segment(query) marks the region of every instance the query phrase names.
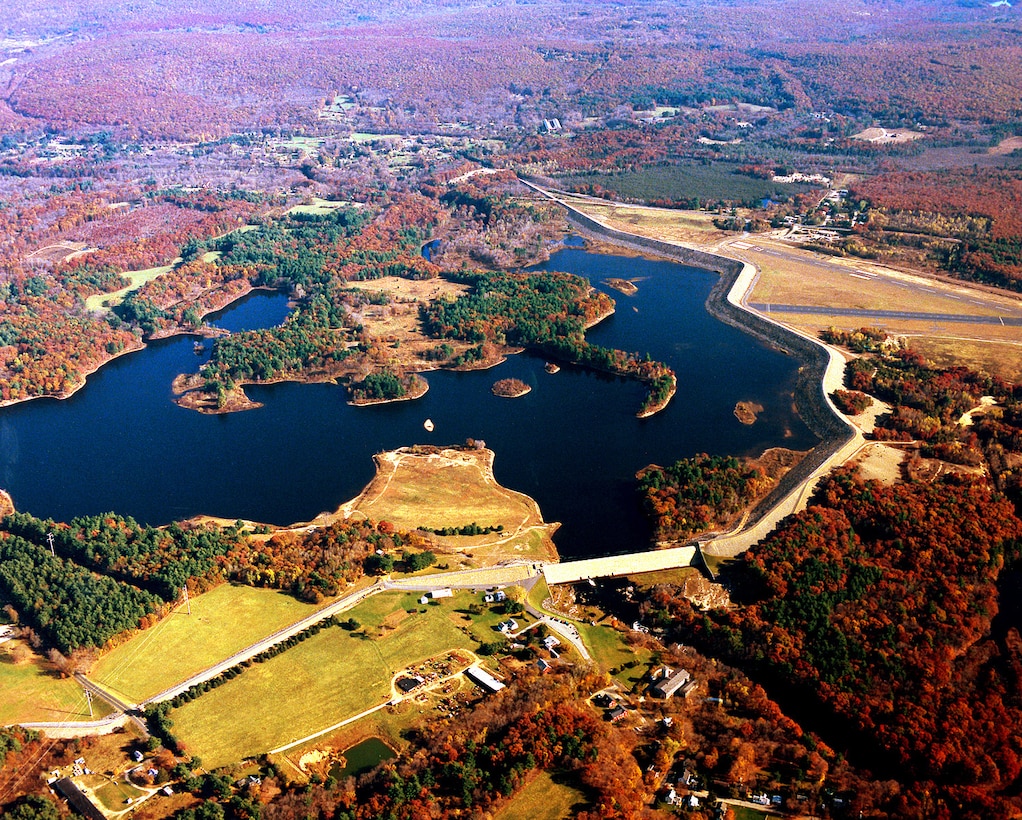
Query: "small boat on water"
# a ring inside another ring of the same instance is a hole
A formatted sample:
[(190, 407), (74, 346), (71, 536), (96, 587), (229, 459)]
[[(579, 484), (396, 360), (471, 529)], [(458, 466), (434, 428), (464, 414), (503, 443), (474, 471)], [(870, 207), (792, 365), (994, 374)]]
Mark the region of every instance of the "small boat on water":
[(205, 352), (205, 345), (203, 341), (196, 341), (193, 346), (193, 349), (196, 354), (201, 354)]
[(431, 419), (427, 418), (423, 425), (426, 431), (431, 432), (434, 430), (435, 425)]

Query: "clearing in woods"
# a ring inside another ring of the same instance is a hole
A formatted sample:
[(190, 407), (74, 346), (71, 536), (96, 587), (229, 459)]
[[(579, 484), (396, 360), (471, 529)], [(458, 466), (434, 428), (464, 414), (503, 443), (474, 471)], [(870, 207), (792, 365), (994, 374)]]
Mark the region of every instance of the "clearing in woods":
[(570, 784), (569, 775), (540, 771), (530, 782), (515, 795), (512, 802), (495, 815), (495, 820), (561, 820), (575, 816), (590, 805), (583, 791)]

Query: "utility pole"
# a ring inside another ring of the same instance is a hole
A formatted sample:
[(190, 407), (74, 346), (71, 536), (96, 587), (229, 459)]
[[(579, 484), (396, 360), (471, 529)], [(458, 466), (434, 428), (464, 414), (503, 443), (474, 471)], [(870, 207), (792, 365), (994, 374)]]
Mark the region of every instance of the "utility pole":
[(184, 601), (187, 607), (187, 614), (189, 615), (191, 614), (190, 603), (187, 586), (182, 587)]
[(48, 543), (51, 551), (51, 556), (55, 557), (54, 544), (54, 535), (51, 531), (47, 536)]
[(94, 717), (92, 702), (92, 692), (87, 688), (84, 689), (86, 700), (87, 700), (90, 712), (90, 717)]

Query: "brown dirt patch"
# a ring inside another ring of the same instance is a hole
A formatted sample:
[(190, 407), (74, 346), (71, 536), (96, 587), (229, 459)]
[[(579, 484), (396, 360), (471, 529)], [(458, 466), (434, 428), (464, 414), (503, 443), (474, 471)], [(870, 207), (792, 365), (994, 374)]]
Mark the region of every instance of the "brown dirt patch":
[(776, 447), (766, 450), (759, 458), (750, 460), (750, 464), (760, 469), (768, 476), (773, 479), (778, 480), (794, 467), (807, 455), (807, 451), (796, 451), (785, 448)]
[(903, 475), (903, 465), (906, 459), (906, 451), (902, 448), (876, 443), (870, 443), (862, 452), (853, 464), (858, 466), (862, 477), (867, 480), (875, 479), (886, 485), (892, 485), (900, 481)]
[[(701, 244), (721, 241), (729, 235), (713, 226), (713, 215), (702, 212), (626, 205), (575, 196), (561, 196), (564, 200), (585, 213), (617, 229), (665, 241)], [(614, 253), (621, 254), (620, 246), (614, 246)]]
[(410, 615), (405, 609), (399, 609), (385, 616), (382, 622), (383, 627), (390, 629), (395, 629)]
[(921, 138), (925, 135), (921, 132), (904, 129), (887, 129), (879, 127), (871, 127), (853, 135), (852, 138), (866, 141), (877, 144), (907, 143)]

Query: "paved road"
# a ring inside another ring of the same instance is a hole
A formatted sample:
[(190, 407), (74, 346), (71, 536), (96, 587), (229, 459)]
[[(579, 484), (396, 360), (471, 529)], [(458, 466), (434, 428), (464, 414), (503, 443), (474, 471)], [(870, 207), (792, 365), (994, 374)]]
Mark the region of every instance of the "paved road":
[(135, 717), (121, 712), (116, 712), (99, 720), (87, 721), (41, 722), (26, 722), (17, 724), (25, 728), (44, 732), (48, 738), (70, 738), (111, 734), (119, 728), (123, 727), (132, 722), (139, 723)]
[(760, 254), (786, 260), (799, 265), (806, 265), (865, 280), (879, 280), (888, 285), (904, 290), (908, 300), (913, 295), (930, 298), (935, 295), (973, 305), (988, 310), (994, 315), (1012, 316), (1022, 318), (1022, 303), (1010, 293), (992, 294), (963, 282), (957, 282), (952, 285), (943, 281), (936, 282), (923, 276), (879, 267), (859, 268), (840, 263), (799, 248), (792, 248), (767, 237), (760, 238), (755, 235), (744, 234), (738, 237), (728, 239), (706, 250), (713, 252), (724, 252), (737, 257)]
[(756, 302), (748, 305), (757, 310), (767, 313), (814, 314), (882, 319), (894, 319), (954, 323), (994, 325), (1022, 327), (1022, 316), (987, 316), (963, 314), (929, 313), (905, 311), (876, 310), (820, 306), (796, 305)]
[(569, 642), (577, 650), (581, 657), (590, 662), (592, 658), (577, 629), (571, 624), (564, 620), (543, 613), (526, 603), (526, 611), (538, 620), (516, 633), (514, 637), (535, 628), (541, 624), (545, 624), (550, 629)]

